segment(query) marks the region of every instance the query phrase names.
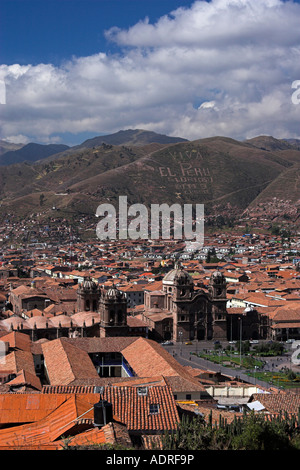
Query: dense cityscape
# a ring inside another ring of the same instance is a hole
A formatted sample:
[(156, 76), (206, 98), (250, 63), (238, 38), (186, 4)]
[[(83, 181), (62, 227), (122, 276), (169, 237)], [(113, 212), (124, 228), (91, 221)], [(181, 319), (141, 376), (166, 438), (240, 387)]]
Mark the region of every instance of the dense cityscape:
[[(97, 459), (105, 465), (124, 465), (143, 469), (152, 465), (201, 465), (206, 451), (300, 451), (300, 101), (299, 34), (300, 0), (43, 0), (1, 0), (0, 69), (0, 450), (47, 451), (98, 450)], [(235, 453), (222, 453), (220, 464), (232, 464)]]
[[(86, 216), (75, 234), (71, 225), (55, 219), (48, 225), (35, 225), (35, 218), (17, 222), (8, 218), (1, 228), (0, 290), (1, 310), (0, 330), (2, 350), (1, 369), (1, 396), (7, 403), (6, 413), (1, 413), (0, 448), (50, 449), (87, 447), (98, 444), (140, 449), (164, 448), (165, 432), (172, 433), (186, 419), (201, 415), (205, 421), (224, 419), (230, 423), (235, 417), (254, 410), (260, 415), (275, 416), (282, 412), (297, 415), (300, 400), (298, 382), (300, 378), (298, 345), (300, 341), (300, 241), (294, 228), (269, 224), (268, 229), (250, 226), (250, 221), (239, 220), (235, 228), (211, 226), (205, 235), (203, 248), (191, 251), (183, 240), (99, 240), (95, 235), (95, 220)], [(109, 419), (96, 424), (99, 403), (105, 404)], [(60, 432), (40, 431), (50, 427), (59, 414)], [(69, 415), (58, 409), (74, 406), (75, 420), (70, 424)], [(78, 399), (82, 402), (82, 421), (75, 411)], [(27, 404), (28, 400), (34, 400), (35, 418)], [(68, 434), (68, 445), (62, 437)], [(128, 404), (135, 402), (131, 412)]]

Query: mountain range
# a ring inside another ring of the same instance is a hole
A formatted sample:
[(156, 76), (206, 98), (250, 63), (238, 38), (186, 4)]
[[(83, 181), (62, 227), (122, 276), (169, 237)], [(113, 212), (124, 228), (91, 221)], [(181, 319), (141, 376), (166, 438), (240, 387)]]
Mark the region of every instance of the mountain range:
[[(142, 203), (148, 206), (155, 203), (204, 204), (207, 215), (217, 215), (257, 217), (273, 221), (279, 218), (297, 225), (299, 221), (300, 205), (300, 141), (277, 139), (271, 136), (261, 136), (242, 141), (220, 136), (189, 141), (183, 138), (170, 137), (139, 129), (135, 129), (90, 139), (74, 147), (45, 146), (50, 153), (31, 144), (12, 150), (4, 151), (1, 156), (6, 158), (0, 167), (0, 196), (1, 200), (0, 215), (14, 214), (19, 217), (26, 217), (39, 212), (45, 217), (65, 217), (85, 214), (94, 215), (99, 204), (107, 201), (117, 205), (119, 195), (127, 195), (128, 204)], [(3, 164), (10, 157), (11, 164)], [(30, 148), (38, 152), (27, 153)], [(20, 159), (26, 154), (26, 162)]]
[(180, 142), (185, 142), (188, 140), (178, 137), (171, 137), (150, 131), (128, 129), (130, 130), (121, 130), (113, 134), (99, 136), (89, 139), (78, 145), (72, 147), (62, 144), (51, 144), (45, 145), (36, 143), (18, 144), (8, 142), (0, 140), (0, 165), (9, 165), (26, 161), (33, 162), (45, 159), (49, 157), (55, 158), (55, 155), (60, 154), (65, 151), (70, 150), (71, 153), (79, 149), (86, 148), (91, 148), (99, 146), (103, 143), (113, 145), (142, 146), (155, 142), (163, 144), (168, 144)]
[(18, 147), (20, 148), (4, 151), (0, 156), (0, 165), (9, 165), (26, 161), (33, 162), (46, 158), (55, 154), (63, 152), (65, 150), (69, 149), (69, 146), (61, 144), (52, 144), (46, 145), (34, 143), (30, 143), (25, 145)]

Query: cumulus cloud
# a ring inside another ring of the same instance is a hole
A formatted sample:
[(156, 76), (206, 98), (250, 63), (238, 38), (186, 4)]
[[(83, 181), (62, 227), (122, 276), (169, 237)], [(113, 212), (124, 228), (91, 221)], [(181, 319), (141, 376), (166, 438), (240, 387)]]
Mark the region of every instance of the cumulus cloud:
[(278, 0), (212, 0), (211, 2), (195, 1), (190, 8), (180, 8), (161, 18), (153, 25), (146, 18), (126, 30), (115, 27), (105, 32), (106, 37), (121, 48), (118, 54), (110, 55), (102, 51), (89, 57), (76, 57), (56, 68), (52, 64), (0, 66), (0, 79), (5, 83), (6, 104), (1, 106), (1, 138), (13, 135), (35, 136), (37, 140), (57, 139), (56, 134), (67, 132), (77, 133), (87, 131), (98, 133), (115, 131), (128, 128), (142, 128), (192, 139), (220, 135), (241, 139), (261, 134), (270, 134), (276, 137), (300, 137), (300, 107), (292, 102), (291, 83), (300, 78), (300, 47), (299, 32), (300, 4)]

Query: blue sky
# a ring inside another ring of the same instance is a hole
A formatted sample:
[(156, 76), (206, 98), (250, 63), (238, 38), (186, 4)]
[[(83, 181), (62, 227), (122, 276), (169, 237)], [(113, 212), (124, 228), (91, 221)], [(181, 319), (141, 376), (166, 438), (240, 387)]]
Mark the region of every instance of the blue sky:
[(0, 139), (16, 142), (66, 143), (72, 146), (92, 136), (116, 132), (121, 129), (142, 128), (165, 134), (193, 139), (223, 135), (241, 140), (263, 134), (272, 135), (278, 138), (300, 138), (300, 42), (300, 1), (265, 0), (93, 0), (0, 0)]
[(11, 64), (18, 63), (24, 65), (29, 63), (34, 65), (43, 62), (59, 65), (60, 62), (73, 56), (87, 56), (101, 51), (116, 52), (117, 46), (107, 41), (104, 35), (104, 31), (115, 26), (122, 28), (128, 28), (147, 16), (151, 22), (156, 22), (160, 17), (181, 6), (189, 6), (194, 2), (185, 0), (1, 0), (0, 7), (0, 63)]

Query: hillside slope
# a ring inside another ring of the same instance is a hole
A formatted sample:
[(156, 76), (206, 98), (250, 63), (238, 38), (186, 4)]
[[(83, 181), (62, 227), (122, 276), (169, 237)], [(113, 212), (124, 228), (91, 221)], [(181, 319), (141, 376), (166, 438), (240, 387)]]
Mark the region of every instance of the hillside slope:
[(164, 144), (171, 144), (179, 142), (185, 142), (188, 140), (178, 137), (171, 137), (166, 135), (160, 134), (154, 132), (141, 129), (130, 129), (126, 130), (121, 130), (116, 133), (108, 135), (98, 136), (87, 140), (75, 148), (90, 148), (98, 146), (104, 143), (118, 146), (122, 145), (127, 146), (142, 146), (153, 143)]
[[(210, 138), (171, 144), (154, 143), (129, 147), (123, 145), (119, 146), (103, 143), (99, 146), (78, 148), (72, 152), (68, 151), (56, 156), (54, 160), (0, 167), (0, 193), (1, 201), (0, 214), (12, 212), (22, 217), (42, 210), (44, 217), (52, 216), (53, 206), (63, 215), (70, 211), (74, 214), (84, 213), (94, 215), (99, 203), (108, 202), (118, 205), (118, 197), (127, 195), (129, 204), (142, 203), (149, 207), (153, 203), (205, 204), (206, 214), (226, 213), (239, 215), (249, 208), (262, 203), (281, 186), (283, 197), (288, 197), (296, 201), (298, 192), (297, 176), (299, 171), (300, 152), (293, 146), (285, 146), (280, 143), (276, 146), (272, 138), (264, 140), (263, 147), (252, 141), (241, 142), (225, 137)], [(267, 149), (267, 143), (273, 146), (274, 150)]]
[(53, 144), (45, 145), (33, 143), (29, 143), (16, 150), (11, 150), (6, 152), (0, 156), (0, 165), (9, 165), (18, 163), (26, 161), (30, 162), (34, 162), (67, 150), (69, 148), (67, 145), (59, 144)]

